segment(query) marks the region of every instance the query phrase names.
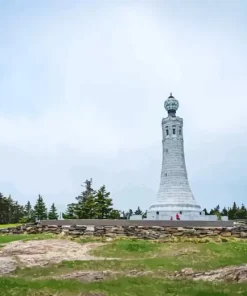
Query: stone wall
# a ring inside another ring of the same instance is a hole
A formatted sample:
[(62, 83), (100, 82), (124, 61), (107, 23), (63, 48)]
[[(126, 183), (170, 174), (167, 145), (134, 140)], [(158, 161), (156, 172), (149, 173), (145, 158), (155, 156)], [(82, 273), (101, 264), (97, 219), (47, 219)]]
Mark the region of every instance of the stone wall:
[(133, 237), (143, 239), (167, 239), (175, 237), (201, 238), (210, 237), (230, 237), (243, 238), (247, 239), (247, 226), (229, 227), (214, 227), (210, 228), (200, 227), (171, 227), (149, 226), (96, 226), (74, 225), (65, 226), (51, 225), (28, 225), (26, 226), (21, 226), (12, 228), (0, 229), (0, 234), (33, 234), (47, 233), (67, 235), (73, 237), (89, 236), (102, 237)]
[(118, 219), (114, 220), (110, 219), (71, 219), (66, 220), (45, 220), (41, 221), (41, 225), (60, 225), (58, 226), (67, 225), (84, 225), (107, 226), (113, 226), (111, 225), (118, 226), (143, 226), (148, 227), (152, 226), (171, 227), (232, 227), (234, 221), (219, 221), (221, 220), (215, 221), (194, 221), (196, 220), (188, 221), (179, 221), (175, 220), (171, 221), (159, 220), (134, 220)]

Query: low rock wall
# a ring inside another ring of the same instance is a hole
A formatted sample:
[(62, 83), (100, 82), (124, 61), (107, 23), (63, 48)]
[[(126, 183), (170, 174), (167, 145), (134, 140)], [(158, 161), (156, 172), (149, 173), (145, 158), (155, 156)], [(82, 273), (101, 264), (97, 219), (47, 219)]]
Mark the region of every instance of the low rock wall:
[(56, 225), (60, 226), (67, 225), (82, 225), (107, 226), (111, 226), (113, 225), (117, 227), (124, 226), (143, 226), (148, 227), (152, 226), (171, 227), (230, 227), (234, 226), (234, 220), (224, 221), (220, 220), (216, 221), (197, 221), (193, 220), (189, 221), (177, 220), (170, 221), (160, 220), (136, 220), (118, 219), (114, 220), (110, 219), (70, 219), (68, 220), (42, 220), (40, 225)]
[(217, 237), (230, 237), (243, 238), (247, 239), (247, 226), (229, 227), (213, 227), (209, 228), (201, 227), (173, 227), (147, 226), (96, 226), (74, 225), (65, 226), (51, 225), (27, 225), (2, 229), (0, 229), (0, 235), (3, 234), (38, 234), (42, 233), (61, 234), (76, 237), (86, 236), (105, 237), (133, 237), (143, 239), (168, 239), (174, 237), (188, 237), (192, 238)]

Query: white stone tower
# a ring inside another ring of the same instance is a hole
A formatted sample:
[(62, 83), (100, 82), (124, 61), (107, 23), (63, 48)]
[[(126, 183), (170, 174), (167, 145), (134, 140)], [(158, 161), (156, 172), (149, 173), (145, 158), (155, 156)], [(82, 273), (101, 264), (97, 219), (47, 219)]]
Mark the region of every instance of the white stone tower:
[(157, 197), (157, 202), (151, 205), (147, 214), (147, 219), (150, 220), (156, 219), (165, 220), (170, 220), (171, 216), (175, 219), (177, 212), (182, 220), (201, 220), (203, 219), (200, 206), (196, 202), (189, 185), (185, 161), (184, 151), (183, 128), (183, 119), (175, 115), (180, 103), (170, 94), (164, 105), (168, 113), (167, 117), (162, 119), (163, 151), (163, 158), (161, 176), (160, 185)]

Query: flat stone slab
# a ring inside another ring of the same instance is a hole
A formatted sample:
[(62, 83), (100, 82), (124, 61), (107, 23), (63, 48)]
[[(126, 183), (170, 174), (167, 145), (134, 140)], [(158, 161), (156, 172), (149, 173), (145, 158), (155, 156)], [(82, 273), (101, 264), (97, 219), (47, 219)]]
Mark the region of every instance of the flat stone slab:
[(85, 260), (104, 260), (110, 258), (100, 258), (89, 255), (89, 251), (99, 246), (103, 245), (103, 243), (90, 243), (82, 244), (74, 242), (68, 240), (56, 239), (52, 239), (48, 240), (42, 240), (28, 241), (24, 242), (22, 241), (17, 241), (6, 244), (1, 250), (0, 255), (0, 275), (8, 273), (16, 269), (17, 266), (21, 267), (25, 267), (44, 266), (48, 264), (54, 264), (58, 263), (62, 261)]
[(16, 259), (15, 259), (11, 257), (0, 257), (0, 275), (7, 274), (15, 270), (17, 266), (17, 262)]

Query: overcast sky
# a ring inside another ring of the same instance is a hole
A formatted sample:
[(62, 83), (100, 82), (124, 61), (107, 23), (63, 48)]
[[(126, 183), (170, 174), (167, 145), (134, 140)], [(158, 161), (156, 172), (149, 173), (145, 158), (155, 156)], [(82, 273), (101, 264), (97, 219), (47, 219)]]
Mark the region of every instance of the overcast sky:
[(247, 5), (245, 0), (205, 1), (180, 0), (165, 1), (43, 0), (9, 0), (0, 2), (0, 191), (24, 204), (29, 200), (34, 204), (40, 192), (49, 206), (54, 201), (61, 212), (81, 191), (81, 184), (87, 179), (92, 178), (95, 189), (105, 184), (113, 199), (116, 208), (125, 210), (139, 206), (144, 210), (155, 200), (159, 185), (162, 159), (162, 145), (161, 120), (166, 114), (163, 104), (171, 91), (179, 101), (181, 106), (176, 114), (184, 119), (185, 156), (190, 185), (196, 199), (201, 206), (210, 208), (218, 204), (229, 206), (234, 201), (247, 204), (247, 140), (246, 136), (247, 80)]

